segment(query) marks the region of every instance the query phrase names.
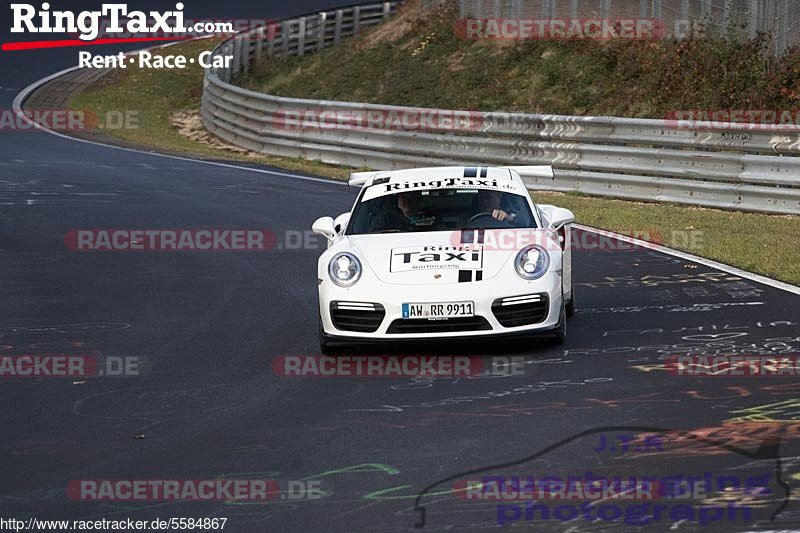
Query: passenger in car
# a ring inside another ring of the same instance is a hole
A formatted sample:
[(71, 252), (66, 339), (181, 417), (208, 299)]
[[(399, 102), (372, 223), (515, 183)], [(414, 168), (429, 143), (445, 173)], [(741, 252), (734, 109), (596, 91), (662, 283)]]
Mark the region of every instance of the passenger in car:
[(414, 191), (386, 196), (384, 203), (378, 205), (380, 210), (376, 213), (371, 222), (369, 228), (369, 233), (382, 232), (406, 232), (412, 230), (416, 222), (425, 217), (422, 207), (423, 203), (421, 193)]

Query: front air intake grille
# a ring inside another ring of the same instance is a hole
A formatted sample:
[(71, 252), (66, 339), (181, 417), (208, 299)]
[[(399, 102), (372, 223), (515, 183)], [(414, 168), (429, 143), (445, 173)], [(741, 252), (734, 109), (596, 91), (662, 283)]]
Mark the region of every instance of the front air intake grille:
[(438, 333), (490, 330), (491, 326), (484, 317), (477, 316), (472, 317), (459, 317), (440, 320), (418, 319), (398, 319), (393, 321), (389, 327), (387, 333), (392, 334)]
[(385, 309), (381, 304), (373, 303), (335, 301), (330, 303), (330, 309), (331, 319), (334, 325), (338, 330), (368, 333), (375, 332), (380, 326), (385, 315)]
[(535, 324), (545, 321), (547, 318), (549, 310), (549, 296), (545, 293), (535, 294), (503, 298), (494, 301), (492, 305), (492, 312), (500, 324), (505, 327), (514, 327)]

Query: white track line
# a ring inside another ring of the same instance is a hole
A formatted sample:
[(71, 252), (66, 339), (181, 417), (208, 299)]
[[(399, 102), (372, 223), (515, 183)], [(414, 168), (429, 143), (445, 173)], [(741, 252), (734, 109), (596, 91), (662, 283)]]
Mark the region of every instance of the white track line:
[[(249, 167), (159, 153), (118, 146), (69, 136), (42, 126), (26, 117), (22, 111), (22, 106), (31, 93), (43, 85), (63, 75), (80, 69), (76, 66), (61, 71), (37, 81), (22, 90), (13, 101), (12, 108), (18, 115), (38, 129), (53, 135), (72, 141), (129, 152), (170, 159), (266, 174), (288, 177), (293, 179), (346, 186), (345, 182), (253, 168)], [(800, 287), (783, 282), (721, 263), (677, 250), (609, 231), (574, 223), (573, 227), (633, 244), (731, 274), (777, 289), (785, 291), (800, 296)], [(170, 43), (154, 48), (161, 48), (173, 45), (178, 43)]]
[(759, 283), (795, 294), (800, 296), (800, 287), (796, 286), (743, 270), (738, 268), (667, 247), (608, 231), (578, 224), (573, 224), (574, 228), (606, 236), (642, 247), (647, 248), (688, 261), (696, 263)]

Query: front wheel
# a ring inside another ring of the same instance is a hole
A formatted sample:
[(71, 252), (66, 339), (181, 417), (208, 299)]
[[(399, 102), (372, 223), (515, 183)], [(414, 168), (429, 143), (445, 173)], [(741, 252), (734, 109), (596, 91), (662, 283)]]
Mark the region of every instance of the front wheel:
[(572, 290), (572, 294), (570, 300), (566, 304), (565, 309), (566, 317), (572, 317), (575, 313), (576, 308), (575, 305), (575, 297), (574, 293), (575, 291), (573, 286)]
[[(575, 313), (575, 300), (574, 277), (571, 270), (570, 273), (570, 281), (571, 293), (570, 300), (566, 304), (566, 317), (572, 317)], [(563, 293), (563, 287), (562, 290)]]
[(327, 356), (334, 356), (337, 352), (332, 345), (324, 331), (322, 327), (322, 319), (320, 316), (319, 323), (319, 331), (318, 333), (320, 350), (321, 354)]
[(329, 342), (325, 340), (324, 336), (320, 336), (319, 342), (320, 346), (320, 351), (322, 355), (329, 356), (335, 355), (335, 351), (332, 348)]
[(561, 345), (565, 342), (566, 338), (567, 330), (567, 318), (566, 307), (562, 301), (562, 303), (559, 318), (559, 322), (557, 327), (554, 331), (554, 345)]

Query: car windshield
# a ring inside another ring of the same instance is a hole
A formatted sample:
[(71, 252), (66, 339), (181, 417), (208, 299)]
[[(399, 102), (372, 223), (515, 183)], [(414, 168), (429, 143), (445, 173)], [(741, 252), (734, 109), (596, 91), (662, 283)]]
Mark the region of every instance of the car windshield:
[(387, 233), (396, 233), (459, 230), (463, 229), (532, 228), (538, 227), (526, 197), (518, 194), (489, 189), (467, 188), (453, 188), (410, 191), (370, 198), (364, 193), (352, 213), (347, 230), (348, 235)]

